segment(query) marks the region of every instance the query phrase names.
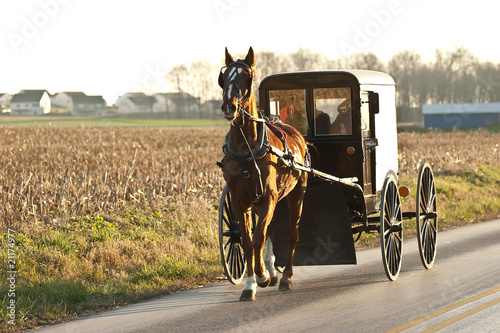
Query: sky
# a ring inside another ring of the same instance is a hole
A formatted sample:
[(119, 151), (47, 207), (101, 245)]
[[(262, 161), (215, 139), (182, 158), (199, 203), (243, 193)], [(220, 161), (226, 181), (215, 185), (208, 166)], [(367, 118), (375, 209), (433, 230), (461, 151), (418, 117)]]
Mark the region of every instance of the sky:
[(143, 91), (148, 93), (172, 91), (163, 77), (172, 66), (205, 59), (213, 64), (222, 66), (225, 46), (233, 53), (245, 54), (250, 45), (255, 51), (296, 52), (300, 47), (323, 53), (333, 59), (357, 52), (373, 52), (384, 62), (402, 50), (416, 50), (425, 61), (431, 61), (437, 48), (451, 50), (458, 46), (465, 46), (482, 61), (500, 62), (500, 47), (496, 41), (498, 27), (500, 3), (489, 0), (464, 1), (450, 0), (286, 0), (53, 0), (31, 0), (13, 1), (1, 0), (0, 5), (0, 92), (15, 93), (22, 89), (46, 89), (52, 94), (63, 91), (82, 91), (89, 95), (103, 95), (109, 105), (113, 104), (118, 96), (130, 91)]

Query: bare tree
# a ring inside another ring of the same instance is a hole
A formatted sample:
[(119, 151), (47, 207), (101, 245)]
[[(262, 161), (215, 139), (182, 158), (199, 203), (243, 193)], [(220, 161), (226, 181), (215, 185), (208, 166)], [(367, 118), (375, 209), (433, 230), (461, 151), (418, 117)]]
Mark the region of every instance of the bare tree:
[(475, 56), (466, 48), (461, 46), (445, 53), (441, 49), (437, 49), (435, 53), (435, 61), (433, 70), (434, 78), (433, 83), (435, 86), (435, 98), (437, 102), (445, 103), (462, 102), (466, 102), (472, 99), (467, 97), (475, 96), (472, 88), (470, 89), (469, 84), (473, 83), (473, 71), (477, 61)]
[(350, 56), (347, 66), (354, 69), (362, 69), (380, 71), (384, 71), (385, 67), (379, 58), (372, 52), (360, 52), (354, 54)]
[(294, 66), (294, 71), (307, 71), (314, 70), (325, 69), (326, 60), (325, 56), (320, 53), (314, 52), (308, 49), (299, 48), (297, 51), (289, 55), (290, 59), (291, 59)]
[(483, 63), (478, 63), (475, 70), (476, 74), (477, 81), (476, 92), (476, 98), (478, 102), (490, 102), (488, 101), (500, 102), (500, 64), (495, 65), (491, 62), (487, 62)]
[(403, 51), (393, 56), (388, 64), (388, 73), (394, 78), (398, 85), (396, 102), (397, 106), (414, 107), (418, 105), (419, 97), (416, 78), (417, 73), (423, 65), (421, 57), (416, 51), (412, 50)]
[(188, 74), (189, 76), (188, 67), (185, 63), (180, 65), (174, 66), (168, 73), (166, 76), (167, 80), (171, 83), (172, 83), (176, 90), (176, 92), (186, 92), (189, 88), (189, 81)]

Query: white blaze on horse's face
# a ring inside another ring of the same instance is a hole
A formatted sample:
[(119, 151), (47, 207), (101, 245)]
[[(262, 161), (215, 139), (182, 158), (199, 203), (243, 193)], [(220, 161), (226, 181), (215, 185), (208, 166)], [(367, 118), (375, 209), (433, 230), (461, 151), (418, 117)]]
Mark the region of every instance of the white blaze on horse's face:
[(238, 109), (239, 105), (239, 95), (240, 93), (239, 88), (240, 84), (238, 76), (243, 73), (243, 68), (239, 67), (234, 67), (230, 69), (227, 79), (227, 86), (223, 93), (223, 104), (221, 108), (225, 118), (230, 121), (235, 118), (235, 114)]
[(233, 83), (237, 75), (241, 74), (243, 70), (242, 68), (238, 68), (234, 67), (229, 74), (228, 79), (227, 95), (227, 99), (231, 99), (231, 95), (234, 83)]

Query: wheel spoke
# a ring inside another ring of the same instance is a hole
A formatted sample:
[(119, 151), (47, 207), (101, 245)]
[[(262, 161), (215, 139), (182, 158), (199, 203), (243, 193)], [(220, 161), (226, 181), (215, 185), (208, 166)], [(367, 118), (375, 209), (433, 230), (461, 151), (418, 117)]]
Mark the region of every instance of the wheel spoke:
[(426, 222), (427, 220), (424, 218), (421, 223), (420, 227), (420, 231), (421, 235), (425, 235), (427, 232), (428, 226)]
[(234, 249), (234, 244), (232, 243), (230, 243), (228, 249), (226, 258), (226, 262), (230, 268), (232, 260), (233, 256)]
[(426, 213), (427, 211), (427, 197), (423, 189), (420, 194), (420, 205), (419, 205), (422, 212)]
[(393, 244), (392, 246), (392, 250), (391, 254), (393, 258), (392, 261), (393, 261), (393, 265), (392, 272), (394, 276), (397, 272), (399, 267), (398, 245), (398, 243), (395, 239), (395, 237), (392, 237), (391, 242)]
[(224, 208), (223, 220), (226, 225), (229, 229), (232, 229), (233, 223), (233, 218), (231, 210), (226, 201)]
[(243, 274), (244, 270), (245, 261), (241, 246), (239, 246), (238, 257), (238, 263), (239, 271), (238, 269), (239, 274)]
[(434, 211), (435, 211), (435, 206), (436, 194), (434, 193), (433, 192), (428, 201), (427, 208), (427, 212)]
[(238, 263), (239, 245), (238, 243), (235, 243), (233, 250), (232, 260), (231, 265), (232, 275), (234, 276), (238, 276), (239, 271), (238, 266), (239, 266)]
[(396, 238), (398, 242), (402, 242), (404, 240), (401, 238), (401, 234), (400, 236), (399, 232), (395, 233), (394, 232), (394, 237)]
[(384, 217), (384, 237), (387, 238), (387, 235), (390, 234), (391, 230), (390, 231), (391, 226), (390, 219), (389, 221), (387, 217)]
[(391, 221), (394, 221), (397, 216), (398, 213), (397, 213), (399, 205), (398, 202), (398, 197), (395, 192), (396, 190), (397, 189), (393, 186), (390, 187), (391, 191), (390, 193), (392, 200), (392, 210)]
[(401, 204), (400, 206), (399, 201), (396, 205), (395, 213), (393, 217), (394, 222), (395, 221), (399, 221), (401, 219), (399, 219), (401, 208)]

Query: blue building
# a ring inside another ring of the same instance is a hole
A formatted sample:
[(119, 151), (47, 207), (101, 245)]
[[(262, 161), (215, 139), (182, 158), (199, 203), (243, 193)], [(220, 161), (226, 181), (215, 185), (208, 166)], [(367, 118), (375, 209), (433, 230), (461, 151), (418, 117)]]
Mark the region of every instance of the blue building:
[(497, 123), (500, 123), (500, 103), (464, 103), (460, 104), (426, 104), (422, 106), (423, 128), (469, 128), (486, 126)]

